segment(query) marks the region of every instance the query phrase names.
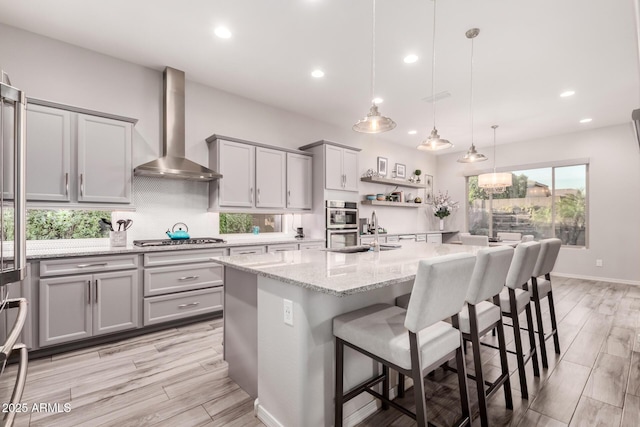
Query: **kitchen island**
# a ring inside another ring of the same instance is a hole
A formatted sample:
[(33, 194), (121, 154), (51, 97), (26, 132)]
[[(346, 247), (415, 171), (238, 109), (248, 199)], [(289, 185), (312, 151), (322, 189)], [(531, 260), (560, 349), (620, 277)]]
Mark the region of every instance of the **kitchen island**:
[[(394, 303), (395, 297), (411, 291), (419, 260), (455, 253), (476, 253), (482, 247), (412, 242), (403, 242), (402, 247), (396, 250), (345, 254), (322, 250), (296, 251), (258, 255), (220, 257), (215, 260), (225, 266), (224, 335), (224, 349), (230, 377), (255, 399), (258, 417), (268, 426), (333, 426), (334, 368), (333, 317), (375, 303)], [(378, 368), (370, 359), (347, 350), (345, 354), (345, 390), (372, 375)], [(346, 425), (352, 425), (377, 409), (377, 403), (364, 393), (345, 405)]]

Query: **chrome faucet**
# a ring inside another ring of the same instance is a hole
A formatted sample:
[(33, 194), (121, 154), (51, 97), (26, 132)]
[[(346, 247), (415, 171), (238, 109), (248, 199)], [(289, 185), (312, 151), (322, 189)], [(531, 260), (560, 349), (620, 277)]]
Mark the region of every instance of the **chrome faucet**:
[(375, 209), (372, 213), (371, 222), (374, 229), (374, 241), (372, 245), (374, 252), (379, 252), (380, 250), (379, 241), (378, 222), (377, 217)]

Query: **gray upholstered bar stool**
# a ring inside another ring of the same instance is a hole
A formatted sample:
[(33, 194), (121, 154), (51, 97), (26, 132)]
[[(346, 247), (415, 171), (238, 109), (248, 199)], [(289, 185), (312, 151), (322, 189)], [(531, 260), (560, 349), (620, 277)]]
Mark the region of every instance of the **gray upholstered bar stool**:
[(522, 236), (522, 233), (518, 232), (497, 232), (496, 235), (500, 240), (512, 240), (516, 241), (517, 240), (521, 240)]
[(463, 245), (487, 246), (489, 245), (489, 243), (488, 236), (480, 235), (462, 235), (461, 234), (460, 239)]
[(525, 242), (534, 241), (534, 235), (528, 234), (522, 236), (521, 242)]
[[(503, 386), (505, 395), (505, 400), (508, 410), (513, 408), (506, 351), (506, 344), (502, 320), (499, 295), (504, 286), (514, 253), (514, 248), (507, 246), (489, 248), (478, 251), (475, 266), (467, 293), (465, 306), (459, 314), (459, 322), (454, 322), (454, 326), (461, 330), (464, 341), (472, 341), (475, 372), (475, 376), (466, 375), (476, 381), (481, 424), (484, 427), (489, 425), (487, 410), (487, 399)], [(485, 335), (494, 328), (497, 329), (502, 372), (500, 376), (492, 383), (486, 383), (489, 387), (485, 391), (485, 382), (483, 373), (480, 346), (480, 337)], [(411, 294), (407, 294), (396, 298), (396, 305), (406, 308)], [(401, 384), (404, 377), (400, 374)]]
[[(343, 422), (343, 404), (365, 391), (383, 401), (383, 410), (391, 406), (404, 414), (416, 419), (418, 426), (427, 426), (426, 402), (423, 380), (424, 374), (454, 357), (456, 358), (462, 411), (462, 416), (455, 425), (470, 425), (470, 414), (466, 383), (466, 373), (460, 332), (450, 324), (440, 320), (450, 317), (456, 318), (464, 302), (476, 257), (469, 254), (454, 254), (420, 261), (407, 310), (387, 304), (377, 304), (338, 316), (333, 319), (333, 333), (335, 337), (336, 374), (335, 383), (335, 427), (341, 427)], [(383, 365), (381, 374), (363, 382), (345, 393), (343, 389), (344, 351), (345, 346), (364, 354)], [(413, 378), (416, 409), (415, 414), (389, 399), (389, 367)], [(381, 382), (383, 388), (382, 395), (371, 388)]]
[[(540, 242), (525, 242), (517, 245), (507, 276), (505, 288), (500, 292), (500, 303), (502, 315), (511, 319), (514, 332), (515, 351), (507, 351), (516, 355), (519, 375), (522, 398), (528, 399), (528, 391), (525, 372), (525, 366), (528, 361), (532, 360), (534, 375), (540, 376), (537, 356), (529, 292), (523, 289), (528, 281), (537, 261), (540, 250)], [(523, 311), (526, 312), (527, 325), (530, 347), (528, 354), (524, 354), (521, 338), (519, 316)], [(495, 348), (495, 346), (484, 344)]]
[[(536, 313), (538, 333), (542, 363), (543, 367), (548, 368), (548, 364), (545, 341), (553, 336), (555, 350), (556, 354), (560, 354), (560, 348), (552, 289), (550, 272), (553, 270), (561, 245), (561, 239), (555, 238), (545, 239), (540, 241), (541, 247), (537, 261), (532, 273), (530, 294)], [(549, 310), (552, 329), (551, 333), (545, 336), (542, 318), (541, 301), (545, 296), (548, 300)], [(540, 280), (543, 275), (545, 277)]]

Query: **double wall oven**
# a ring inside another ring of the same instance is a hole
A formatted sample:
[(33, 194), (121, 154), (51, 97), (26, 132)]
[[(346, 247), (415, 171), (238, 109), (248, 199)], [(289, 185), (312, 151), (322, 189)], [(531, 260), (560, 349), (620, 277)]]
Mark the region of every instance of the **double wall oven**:
[(348, 246), (353, 246), (358, 244), (358, 209), (357, 202), (348, 202), (344, 201), (328, 200), (326, 203), (326, 239), (328, 248), (338, 248)]

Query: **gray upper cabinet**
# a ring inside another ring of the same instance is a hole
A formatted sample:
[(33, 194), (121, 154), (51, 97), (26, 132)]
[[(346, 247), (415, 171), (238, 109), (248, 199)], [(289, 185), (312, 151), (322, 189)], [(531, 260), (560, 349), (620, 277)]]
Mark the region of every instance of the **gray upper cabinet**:
[(312, 193), (311, 183), (312, 175), (312, 158), (308, 154), (295, 150), (270, 146), (217, 135), (213, 135), (206, 140), (211, 143), (209, 166), (221, 173), (224, 177), (210, 184), (210, 211), (244, 211), (272, 213), (283, 212), (287, 210), (311, 209)]
[(224, 177), (218, 181), (219, 189), (219, 205), (222, 207), (253, 207), (255, 198), (255, 147), (246, 144), (223, 140), (221, 140), (218, 147), (219, 151), (218, 155), (220, 160), (218, 170)]
[(261, 208), (284, 208), (286, 196), (286, 153), (282, 151), (260, 147), (256, 147), (256, 207)]
[(27, 113), (27, 159), (26, 170), (27, 178), (26, 196), (28, 200), (41, 201), (70, 201), (71, 147), (71, 113), (65, 110), (32, 104), (28, 104)]
[(325, 188), (333, 190), (358, 191), (358, 152), (354, 150), (349, 149), (327, 144), (325, 146)]
[(312, 209), (312, 157), (306, 155), (302, 155), (291, 153), (287, 153), (287, 208), (294, 209)]
[(101, 117), (78, 114), (77, 121), (78, 143), (78, 202), (118, 203), (131, 203), (132, 171), (131, 155), (132, 127), (131, 123)]

